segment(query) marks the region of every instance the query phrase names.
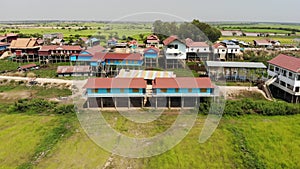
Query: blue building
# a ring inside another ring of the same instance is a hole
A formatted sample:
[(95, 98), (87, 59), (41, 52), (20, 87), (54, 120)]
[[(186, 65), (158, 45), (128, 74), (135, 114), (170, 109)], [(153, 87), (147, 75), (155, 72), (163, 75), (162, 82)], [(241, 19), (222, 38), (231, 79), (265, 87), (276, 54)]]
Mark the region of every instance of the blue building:
[(159, 53), (159, 49), (155, 47), (149, 47), (145, 49), (144, 52), (144, 63), (145, 67), (158, 67), (158, 61)]
[(89, 39), (84, 43), (88, 46), (91, 47), (95, 46), (100, 45), (100, 40), (96, 38), (95, 39), (94, 37)]
[(146, 82), (143, 78), (90, 78), (84, 87), (86, 89), (87, 103), (87, 107), (102, 107), (100, 108), (107, 107), (132, 107), (130, 106), (139, 107), (143, 107), (144, 100), (146, 88), (147, 87)]
[(209, 78), (157, 78), (152, 81), (152, 85), (147, 84), (145, 78), (95, 78), (93, 79), (89, 79), (85, 86), (86, 90), (87, 102), (87, 107), (129, 107), (152, 107), (156, 108), (161, 107), (165, 108), (178, 107), (184, 108), (189, 107), (194, 107), (200, 105), (200, 98), (213, 97), (214, 95), (214, 87), (211, 82)]

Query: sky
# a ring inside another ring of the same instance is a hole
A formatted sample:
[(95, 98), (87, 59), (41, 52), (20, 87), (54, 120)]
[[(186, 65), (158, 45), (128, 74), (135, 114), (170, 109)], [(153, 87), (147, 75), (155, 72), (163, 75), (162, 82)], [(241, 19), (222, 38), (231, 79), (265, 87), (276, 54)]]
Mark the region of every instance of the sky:
[(160, 19), (166, 21), (190, 21), (193, 19), (198, 19), (202, 21), (231, 21), (246, 22), (250, 21), (265, 22), (295, 22), (300, 23), (300, 18), (299, 14), (300, 6), (300, 0), (213, 0), (154, 0), (149, 0), (145, 1), (139, 0), (68, 0), (16, 0), (12, 1), (8, 0), (4, 0), (1, 2), (0, 21), (27, 20), (85, 20), (108, 21), (152, 21)]

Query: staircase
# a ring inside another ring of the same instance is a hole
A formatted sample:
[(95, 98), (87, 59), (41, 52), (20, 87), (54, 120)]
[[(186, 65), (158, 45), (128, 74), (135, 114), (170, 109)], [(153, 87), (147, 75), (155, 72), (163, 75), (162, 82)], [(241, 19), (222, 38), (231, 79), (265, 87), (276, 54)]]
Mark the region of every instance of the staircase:
[(267, 97), (267, 98), (272, 99), (273, 99), (273, 96), (269, 88), (269, 84), (270, 85), (276, 81), (278, 77), (279, 76), (275, 76), (273, 77), (267, 81), (265, 83), (263, 86), (263, 90), (265, 93)]
[(147, 85), (146, 92), (144, 100), (144, 106), (147, 102), (148, 98), (154, 97), (153, 96), (153, 90), (152, 85)]

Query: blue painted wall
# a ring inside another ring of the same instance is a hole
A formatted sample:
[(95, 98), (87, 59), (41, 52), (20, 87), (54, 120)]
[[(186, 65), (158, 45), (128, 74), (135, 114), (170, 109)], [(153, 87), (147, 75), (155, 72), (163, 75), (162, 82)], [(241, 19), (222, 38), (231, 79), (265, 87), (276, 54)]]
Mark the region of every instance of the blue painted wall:
[(134, 89), (128, 88), (124, 89), (124, 92), (121, 93), (121, 89), (117, 88), (113, 88), (115, 89), (111, 89), (110, 92), (110, 93), (107, 92), (107, 89), (98, 89), (98, 92), (96, 93), (94, 93), (94, 90), (92, 89), (87, 89), (87, 93), (89, 94), (143, 94), (143, 89), (138, 89), (138, 92), (133, 92)]
[(144, 57), (147, 58), (157, 58), (158, 54), (156, 53), (144, 53)]
[(7, 46), (0, 46), (0, 51), (6, 50)]
[(143, 62), (143, 61), (126, 60), (113, 60), (107, 59), (106, 62), (108, 65), (113, 65), (128, 66), (142, 66)]
[(92, 58), (92, 56), (80, 56), (79, 54), (77, 61), (90, 61)]
[(164, 94), (168, 93), (171, 94), (177, 94), (175, 93), (180, 94), (191, 93), (195, 94), (199, 93), (200, 94), (208, 93), (208, 94), (212, 93), (212, 89), (208, 88), (206, 92), (200, 92), (202, 91), (198, 88), (193, 88), (191, 92), (188, 91), (190, 90), (186, 88), (180, 89), (179, 90), (177, 93), (175, 88), (168, 88), (166, 92), (162, 92), (161, 89), (156, 89), (156, 93), (161, 94), (165, 93)]

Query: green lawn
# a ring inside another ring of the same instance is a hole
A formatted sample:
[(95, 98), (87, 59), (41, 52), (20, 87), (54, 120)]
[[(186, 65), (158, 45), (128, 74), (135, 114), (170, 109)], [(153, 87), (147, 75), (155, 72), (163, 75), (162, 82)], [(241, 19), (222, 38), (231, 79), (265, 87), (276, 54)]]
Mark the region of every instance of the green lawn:
[(31, 156), (35, 149), (48, 131), (54, 128), (56, 123), (55, 121), (56, 117), (48, 116), (34, 116), (14, 114), (9, 115), (7, 114), (0, 114), (0, 143), (1, 141), (0, 148), (0, 168), (15, 168), (25, 162), (29, 160)]
[[(182, 142), (172, 149), (163, 154), (149, 158), (137, 159), (130, 159), (113, 155), (110, 168), (126, 168), (130, 166), (134, 168), (253, 168), (257, 167), (262, 168), (299, 168), (300, 136), (299, 125), (300, 115), (288, 116), (275, 116), (271, 117), (251, 115), (238, 117), (224, 117), (219, 126), (212, 136), (206, 143), (200, 144), (198, 141), (200, 132), (203, 126), (206, 116), (199, 115), (195, 125), (191, 131)], [(49, 134), (46, 133), (58, 124), (58, 118), (65, 118), (62, 116), (45, 116), (14, 114), (0, 114), (0, 140), (2, 143), (0, 146), (0, 165), (5, 168), (13, 168), (29, 161), (41, 141)], [(75, 118), (71, 120), (73, 124), (71, 135), (67, 137), (59, 139), (57, 143), (51, 148), (50, 152), (37, 163), (33, 168), (102, 168), (110, 154), (99, 147), (89, 139), (80, 127)], [(104, 115), (108, 122), (117, 130), (126, 134), (134, 133), (138, 132), (146, 136), (161, 132), (168, 128), (178, 116), (166, 113), (156, 121), (150, 124), (139, 127), (117, 113), (111, 112), (104, 112)]]

